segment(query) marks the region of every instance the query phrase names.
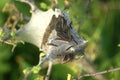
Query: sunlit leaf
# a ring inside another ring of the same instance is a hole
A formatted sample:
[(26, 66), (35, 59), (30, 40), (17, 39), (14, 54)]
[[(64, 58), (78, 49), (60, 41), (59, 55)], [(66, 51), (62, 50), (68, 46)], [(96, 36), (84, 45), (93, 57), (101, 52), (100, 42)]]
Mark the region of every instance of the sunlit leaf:
[(118, 47), (120, 47), (120, 44), (118, 44)]
[(41, 8), (45, 10), (46, 9), (48, 8), (46, 3), (42, 2), (41, 1), (40, 6)]
[(71, 74), (68, 74), (67, 76), (67, 80), (71, 80)]
[(32, 69), (33, 73), (37, 74), (40, 70), (41, 69), (40, 66), (34, 66)]

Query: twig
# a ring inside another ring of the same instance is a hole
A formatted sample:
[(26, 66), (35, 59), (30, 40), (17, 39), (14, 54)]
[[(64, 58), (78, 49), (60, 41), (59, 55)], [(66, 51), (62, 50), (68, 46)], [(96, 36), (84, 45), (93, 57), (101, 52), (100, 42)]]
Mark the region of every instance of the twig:
[(16, 45), (17, 44), (6, 41), (4, 41), (0, 40), (0, 43), (4, 43), (10, 45), (12, 45), (12, 50), (11, 51), (13, 52), (16, 46)]
[(4, 41), (0, 40), (0, 43), (4, 43), (10, 45), (14, 45), (14, 43), (11, 43), (7, 41)]
[(90, 73), (79, 76), (78, 79), (79, 80), (84, 77), (94, 76), (103, 74), (111, 72), (118, 71), (120, 70), (120, 66), (119, 68), (116, 68), (112, 69), (99, 72), (95, 73)]
[(86, 16), (87, 16), (90, 10), (91, 0), (87, 0), (85, 12)]
[(11, 15), (9, 15), (6, 22), (5, 23), (3, 27), (6, 27), (7, 26), (11, 19)]
[(45, 80), (49, 80), (52, 68), (52, 64), (53, 65), (51, 61), (49, 61), (49, 64), (46, 77), (45, 76)]

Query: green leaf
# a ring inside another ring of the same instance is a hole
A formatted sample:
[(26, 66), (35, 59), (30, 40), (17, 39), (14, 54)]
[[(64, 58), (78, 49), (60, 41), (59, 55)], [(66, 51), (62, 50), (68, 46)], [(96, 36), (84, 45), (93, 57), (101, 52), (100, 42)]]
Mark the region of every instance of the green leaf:
[(13, 31), (9, 34), (11, 35), (14, 40), (15, 37), (15, 31)]
[(118, 47), (120, 47), (120, 44), (118, 44)]
[(71, 74), (68, 74), (67, 76), (67, 80), (71, 80)]
[(5, 34), (1, 28), (0, 30), (0, 39), (4, 37), (5, 35)]
[(41, 54), (40, 52), (40, 58), (44, 57), (46, 54), (42, 52)]
[(40, 70), (42, 68), (39, 66), (34, 66), (32, 69), (33, 73), (37, 74)]
[(42, 9), (47, 9), (48, 8), (46, 3), (42, 2), (41, 1), (40, 6)]
[(29, 67), (23, 70), (24, 75), (25, 74), (29, 74), (31, 70), (31, 68)]
[(44, 80), (44, 77), (40, 76), (41, 77), (37, 77), (36, 79), (33, 80)]

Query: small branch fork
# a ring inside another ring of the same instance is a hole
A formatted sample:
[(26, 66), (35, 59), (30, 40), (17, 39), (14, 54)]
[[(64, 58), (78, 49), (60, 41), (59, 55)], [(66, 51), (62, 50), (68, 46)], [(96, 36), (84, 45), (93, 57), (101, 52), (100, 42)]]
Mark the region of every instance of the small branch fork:
[(116, 71), (119, 71), (120, 69), (120, 67), (112, 69), (99, 72), (95, 73), (90, 73), (79, 76), (78, 75), (78, 80), (82, 79), (81, 78), (93, 76), (104, 74)]

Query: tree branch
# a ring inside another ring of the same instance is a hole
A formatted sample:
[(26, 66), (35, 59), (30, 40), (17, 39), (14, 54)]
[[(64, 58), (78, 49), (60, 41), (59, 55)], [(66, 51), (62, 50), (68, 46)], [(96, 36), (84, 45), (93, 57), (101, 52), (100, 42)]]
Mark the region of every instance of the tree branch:
[[(86, 57), (84, 57), (84, 58), (80, 60), (81, 68), (87, 72), (88, 73), (96, 73), (97, 71), (97, 70), (94, 64), (91, 60)], [(103, 76), (102, 75), (98, 75), (93, 77), (97, 80), (105, 80)], [(83, 65), (83, 66), (82, 67), (82, 65)]]
[(116, 71), (119, 71), (120, 69), (120, 67), (112, 69), (99, 72), (95, 73), (90, 73), (79, 76), (78, 79), (79, 80), (84, 77), (88, 77), (93, 76), (104, 74)]

